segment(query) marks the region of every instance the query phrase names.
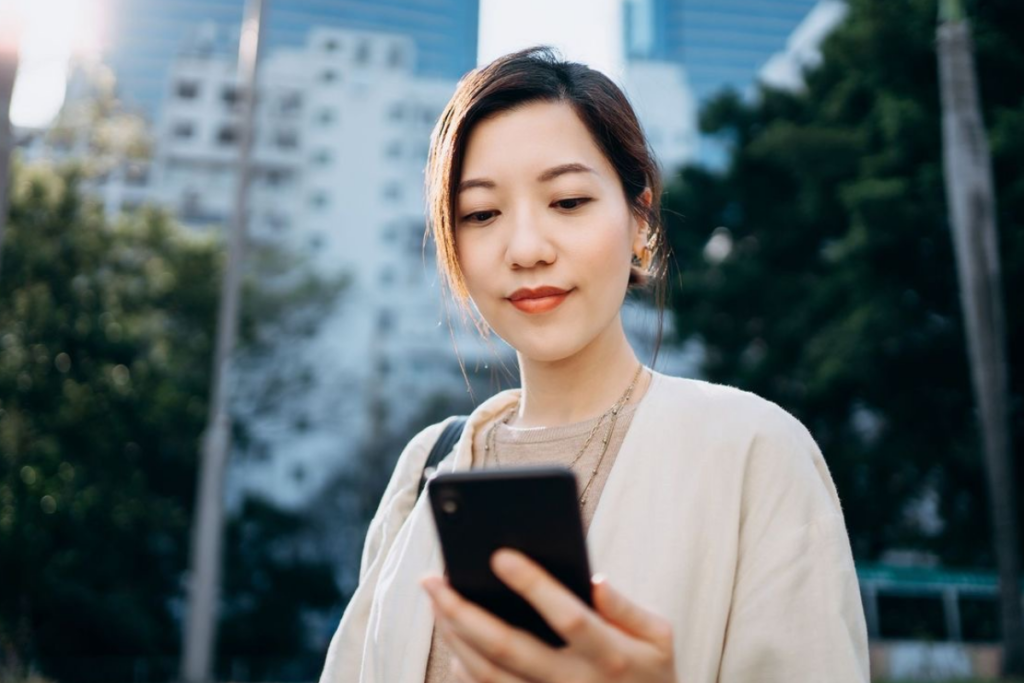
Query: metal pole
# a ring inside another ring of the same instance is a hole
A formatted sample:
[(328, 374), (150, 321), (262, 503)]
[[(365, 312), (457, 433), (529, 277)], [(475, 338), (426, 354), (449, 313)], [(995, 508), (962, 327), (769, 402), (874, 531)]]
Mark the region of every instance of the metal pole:
[(943, 595), (944, 615), (946, 624), (947, 640), (953, 642), (962, 642), (961, 618), (959, 607), (959, 598), (957, 586), (948, 586), (943, 589)]
[(231, 445), (231, 420), (229, 410), (231, 362), (237, 335), (242, 262), (244, 254), (247, 217), (247, 198), (251, 175), (251, 158), (255, 104), (256, 75), (262, 25), (267, 0), (247, 0), (239, 45), (238, 74), (243, 102), (238, 171), (226, 267), (222, 281), (207, 427), (203, 437), (195, 514), (193, 524), (187, 617), (181, 666), (181, 678), (188, 683), (207, 683), (213, 680), (213, 663), (222, 554), (224, 477)]
[(0, 276), (2, 276), (3, 246), (7, 223), (10, 179), (10, 169), (14, 148), (13, 132), (10, 120), (10, 109), (19, 58), (18, 21), (10, 7), (5, 9), (0, 6)]
[(970, 30), (958, 0), (943, 0), (940, 6), (940, 23), (937, 34), (937, 50), (943, 117), (943, 155), (945, 183), (973, 389), (978, 410), (979, 426), (990, 498), (994, 546), (1000, 577), (1002, 635), (1004, 651), (1003, 675), (1024, 675), (1024, 620), (1021, 608), (1021, 570), (1014, 485), (1014, 464), (1010, 434), (1009, 389), (1005, 319), (1000, 274), (994, 190), (988, 142), (981, 115)]

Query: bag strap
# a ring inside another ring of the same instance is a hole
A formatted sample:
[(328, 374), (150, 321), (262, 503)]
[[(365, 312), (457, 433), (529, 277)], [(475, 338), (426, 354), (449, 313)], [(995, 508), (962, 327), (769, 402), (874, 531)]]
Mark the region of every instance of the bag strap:
[(426, 462), (421, 476), (417, 493), (417, 499), (422, 492), (428, 481), (433, 475), (442, 459), (450, 453), (460, 438), (469, 416), (457, 416), (446, 425), (433, 447)]

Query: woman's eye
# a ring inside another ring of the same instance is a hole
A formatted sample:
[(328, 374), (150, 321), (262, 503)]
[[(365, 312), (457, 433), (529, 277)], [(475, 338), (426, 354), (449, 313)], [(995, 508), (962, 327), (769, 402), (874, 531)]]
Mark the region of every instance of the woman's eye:
[(462, 220), (465, 222), (471, 222), (481, 223), (486, 222), (495, 216), (497, 212), (492, 210), (486, 211), (478, 211), (470, 213), (464, 216)]
[(582, 197), (577, 198), (570, 198), (556, 201), (554, 204), (558, 208), (565, 210), (573, 210), (591, 201), (591, 198)]

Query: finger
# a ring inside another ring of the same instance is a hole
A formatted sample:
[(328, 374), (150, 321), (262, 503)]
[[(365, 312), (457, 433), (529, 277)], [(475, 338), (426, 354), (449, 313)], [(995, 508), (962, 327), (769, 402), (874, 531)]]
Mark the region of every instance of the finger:
[(429, 577), (421, 582), (428, 592), (439, 621), (458, 636), (465, 644), (471, 647), (481, 656), (503, 669), (528, 678), (535, 678), (559, 668), (553, 650), (530, 634), (509, 625), (491, 613), (461, 596), (438, 577)]
[(614, 636), (614, 630), (604, 623), (590, 608), (539, 565), (517, 551), (502, 548), (492, 556), (492, 568), (497, 576), (533, 606), (554, 631), (560, 635), (568, 644), (592, 658), (603, 661), (608, 654), (619, 651)]
[(439, 634), (452, 652), (453, 658), (453, 671), (457, 666), (465, 670), (459, 678), (471, 681), (484, 680), (496, 683), (523, 683), (522, 679), (490, 662), (455, 633), (449, 625), (442, 618), (437, 625)]
[(596, 611), (607, 620), (631, 635), (654, 644), (660, 648), (672, 648), (672, 630), (670, 622), (660, 616), (649, 611), (627, 598), (609, 584), (605, 577), (598, 575), (593, 578), (593, 598)]

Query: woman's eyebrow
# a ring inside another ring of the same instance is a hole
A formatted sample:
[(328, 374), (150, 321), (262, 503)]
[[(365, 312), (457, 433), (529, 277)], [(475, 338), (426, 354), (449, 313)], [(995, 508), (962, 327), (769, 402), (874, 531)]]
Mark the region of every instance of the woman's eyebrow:
[(478, 188), (493, 189), (497, 186), (493, 180), (485, 178), (480, 178), (476, 179), (463, 180), (458, 186), (456, 193), (457, 194), (472, 188)]
[(537, 182), (547, 182), (566, 174), (573, 173), (597, 173), (594, 169), (582, 163), (575, 162), (558, 165), (548, 169), (541, 173), (537, 178)]
[[(563, 175), (571, 173), (597, 173), (594, 169), (582, 163), (575, 162), (558, 165), (550, 168), (541, 173), (537, 178), (537, 182), (548, 182)], [(496, 189), (496, 182), (488, 178), (476, 178), (462, 181), (458, 186), (456, 194), (473, 188)]]

